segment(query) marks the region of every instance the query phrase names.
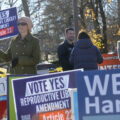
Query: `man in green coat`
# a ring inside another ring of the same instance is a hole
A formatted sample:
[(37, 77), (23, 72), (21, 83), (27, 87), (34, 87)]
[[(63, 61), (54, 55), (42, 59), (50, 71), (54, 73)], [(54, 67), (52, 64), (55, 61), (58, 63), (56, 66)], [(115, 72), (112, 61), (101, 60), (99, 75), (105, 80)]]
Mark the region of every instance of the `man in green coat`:
[(40, 61), (40, 51), (39, 40), (30, 33), (31, 30), (33, 26), (31, 19), (27, 17), (23, 17), (19, 19), (18, 20), (18, 29), (20, 34), (13, 40), (12, 40), (10, 45), (7, 51), (7, 52), (4, 53), (4, 52), (0, 50), (0, 58), (6, 61), (6, 62), (11, 61), (10, 74), (36, 74), (37, 72), (36, 66)]

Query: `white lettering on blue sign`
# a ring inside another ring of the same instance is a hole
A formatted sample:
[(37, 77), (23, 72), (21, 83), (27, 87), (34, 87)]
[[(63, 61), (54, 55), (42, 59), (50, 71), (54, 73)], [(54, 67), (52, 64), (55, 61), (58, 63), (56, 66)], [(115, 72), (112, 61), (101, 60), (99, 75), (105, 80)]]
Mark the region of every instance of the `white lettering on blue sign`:
[(0, 12), (0, 19), (4, 19), (9, 17), (9, 10), (4, 11)]
[(65, 76), (54, 77), (46, 79), (33, 81), (31, 82), (27, 82), (26, 85), (26, 91), (25, 95), (26, 97), (28, 96), (40, 94), (51, 92), (58, 91), (62, 89), (62, 90), (67, 89), (68, 89), (69, 79), (69, 75), (63, 75)]
[(9, 27), (9, 23), (4, 24), (0, 25), (0, 29), (3, 29)]
[(16, 20), (18, 18), (16, 16), (12, 16), (10, 17), (9, 17), (5, 19), (4, 18), (4, 23), (6, 23)]
[(99, 75), (96, 75), (94, 76), (93, 85), (90, 84), (90, 80), (88, 76), (84, 76), (84, 78), (86, 85), (89, 95), (90, 96), (95, 96), (96, 92), (95, 94), (97, 87), (98, 87), (100, 94), (101, 95), (106, 95), (107, 91), (108, 84), (109, 80), (109, 74), (106, 74), (105, 77), (104, 81), (104, 85), (102, 86), (101, 80)]
[(41, 95), (30, 96), (22, 98), (20, 98), (21, 107), (22, 106), (27, 106), (37, 104), (41, 104), (47, 102), (55, 101), (68, 98), (70, 97), (69, 91), (67, 90), (60, 90), (62, 91), (57, 91), (52, 93), (40, 94)]
[(109, 86), (111, 86), (111, 92), (110, 94), (114, 96), (115, 95), (120, 95), (120, 74), (118, 73), (114, 73), (116, 74), (105, 74), (104, 78), (103, 80), (103, 76), (101, 79), (101, 76), (96, 74), (93, 79), (91, 83), (91, 81), (89, 77), (90, 76), (85, 75), (84, 78), (85, 84), (87, 89), (88, 95), (89, 96), (85, 97), (85, 113), (87, 114), (91, 114), (91, 110), (93, 114), (93, 110), (95, 113), (96, 114), (104, 113), (105, 114), (116, 112), (116, 113), (120, 113), (120, 100), (118, 98), (111, 100), (112, 99), (107, 99), (107, 97), (103, 98), (101, 97), (107, 96), (109, 90), (110, 90)]
[[(96, 94), (96, 89), (98, 88), (100, 95), (102, 95), (102, 96), (107, 94), (108, 86), (108, 85), (110, 81), (109, 82), (110, 78), (110, 75), (108, 74), (106, 74), (104, 79), (102, 80), (101, 80), (99, 75), (95, 75), (94, 78), (92, 86), (90, 83), (90, 80), (88, 76), (84, 76), (85, 83), (89, 94), (89, 96), (95, 96)], [(120, 93), (120, 88), (119, 90), (120, 86), (120, 74), (118, 73), (116, 74), (112, 74), (112, 87), (113, 91), (112, 89), (114, 95), (119, 95)], [(104, 81), (103, 86), (101, 82), (101, 81)]]
[[(112, 74), (112, 84), (113, 86), (112, 85), (113, 89), (113, 94), (116, 95), (120, 95), (120, 73), (116, 74)], [(118, 90), (118, 88), (119, 88), (119, 89)]]
[(86, 114), (91, 114), (91, 110), (93, 110), (93, 108), (96, 114), (102, 113), (106, 114), (115, 112), (114, 111), (114, 108), (116, 113), (120, 113), (120, 100), (118, 100), (118, 99), (113, 102), (112, 100), (106, 100), (100, 101), (100, 98), (99, 97), (95, 97), (94, 99), (95, 100), (91, 102), (89, 97), (86, 97), (85, 100), (85, 108), (86, 112), (85, 110)]
[(47, 112), (52, 111), (59, 110), (63, 109), (70, 108), (69, 104), (69, 100), (67, 99), (65, 100), (64, 100), (53, 102), (47, 103), (36, 105), (36, 112), (39, 113)]

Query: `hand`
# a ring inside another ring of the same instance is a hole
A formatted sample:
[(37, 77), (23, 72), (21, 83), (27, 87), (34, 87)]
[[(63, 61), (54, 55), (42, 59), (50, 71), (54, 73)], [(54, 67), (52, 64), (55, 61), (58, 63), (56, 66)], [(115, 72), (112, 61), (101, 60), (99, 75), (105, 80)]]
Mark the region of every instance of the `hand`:
[(14, 68), (18, 63), (18, 58), (14, 58), (12, 61), (12, 68)]

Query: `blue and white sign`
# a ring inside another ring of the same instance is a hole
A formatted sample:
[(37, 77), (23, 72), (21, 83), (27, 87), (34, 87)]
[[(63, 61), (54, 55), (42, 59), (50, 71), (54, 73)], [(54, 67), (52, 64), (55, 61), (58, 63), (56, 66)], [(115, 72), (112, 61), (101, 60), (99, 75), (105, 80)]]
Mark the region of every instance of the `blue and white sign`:
[(14, 8), (12, 8), (0, 11), (0, 40), (3, 39), (8, 38), (14, 36), (18, 34), (17, 22), (18, 18), (17, 14), (17, 10), (14, 6)]
[(0, 96), (6, 96), (7, 94), (7, 78), (5, 76), (4, 78), (0, 78)]
[(60, 110), (69, 109), (71, 108), (71, 102), (70, 95), (68, 89), (68, 88), (72, 87), (71, 88), (77, 87), (75, 85), (75, 79), (76, 73), (74, 70), (73, 72), (69, 72), (52, 74), (48, 75), (40, 76), (33, 76), (25, 78), (17, 79), (13, 79), (12, 82), (12, 87), (14, 95), (14, 100), (16, 112), (16, 119), (20, 120), (24, 120), (25, 118), (29, 120), (31, 120), (34, 114), (38, 114), (43, 113), (56, 111)]
[(99, 71), (81, 72), (77, 72), (77, 83), (78, 95), (79, 113), (79, 119), (82, 120), (120, 120), (120, 69), (116, 69), (116, 70), (103, 71)]

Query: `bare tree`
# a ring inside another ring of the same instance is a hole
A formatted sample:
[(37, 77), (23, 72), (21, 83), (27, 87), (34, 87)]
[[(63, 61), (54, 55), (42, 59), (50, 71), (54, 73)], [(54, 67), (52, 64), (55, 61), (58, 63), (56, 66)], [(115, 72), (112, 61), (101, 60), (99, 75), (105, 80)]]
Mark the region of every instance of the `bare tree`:
[(87, 1), (85, 0), (78, 0), (78, 5), (79, 3), (78, 8), (79, 8), (78, 11), (79, 9), (78, 15), (79, 13), (78, 17), (79, 15), (79, 22), (80, 26), (78, 26), (82, 29), (87, 29), (86, 26), (86, 22), (85, 13), (85, 9), (87, 5)]
[(107, 29), (106, 18), (105, 13), (103, 9), (103, 5), (101, 1), (102, 0), (98, 0), (99, 7), (102, 20), (103, 27), (102, 28), (103, 34), (103, 38), (102, 43), (103, 41), (105, 48), (104, 46), (103, 52), (106, 53), (108, 52), (107, 43)]
[[(66, 27), (73, 26), (73, 15), (72, 4), (72, 0), (43, 0), (42, 6), (43, 4), (44, 6), (44, 8), (42, 16), (44, 16), (41, 22), (37, 24), (40, 25), (41, 23), (41, 30), (39, 32), (40, 35), (42, 32), (42, 38), (41, 38), (43, 45), (41, 48), (42, 52), (44, 52), (45, 56), (46, 56), (46, 60), (48, 59), (48, 55), (51, 54), (56, 54), (57, 48), (59, 43), (63, 41), (64, 37), (64, 31)], [(56, 57), (57, 59), (57, 56)]]
[(118, 18), (119, 28), (120, 26), (120, 1), (118, 0)]
[(4, 4), (9, 5), (7, 6), (13, 7), (16, 3), (18, 0), (6, 0)]
[(27, 0), (22, 0), (23, 8), (24, 8), (25, 16), (26, 16), (30, 17), (30, 13), (29, 9), (28, 2)]

